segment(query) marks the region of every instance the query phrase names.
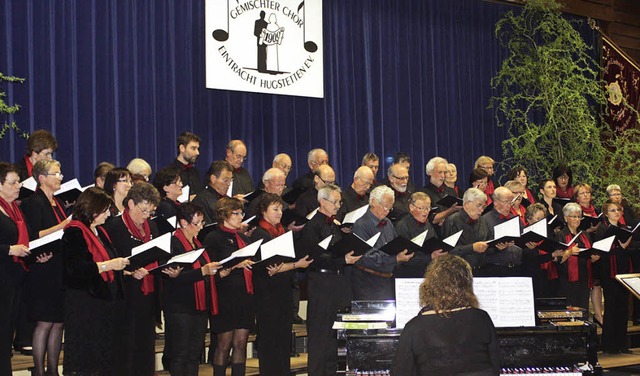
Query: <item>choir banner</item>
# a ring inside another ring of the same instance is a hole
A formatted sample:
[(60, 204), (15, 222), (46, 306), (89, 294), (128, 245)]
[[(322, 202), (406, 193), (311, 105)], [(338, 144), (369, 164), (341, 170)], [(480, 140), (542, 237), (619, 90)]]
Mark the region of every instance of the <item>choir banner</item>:
[(206, 88), (323, 98), (323, 88), (322, 0), (205, 0)]
[(624, 98), (630, 106), (640, 112), (640, 66), (625, 54), (605, 35), (603, 35), (603, 78), (606, 84), (608, 91), (608, 108), (606, 114), (606, 119), (613, 130), (620, 132), (630, 128), (638, 128), (638, 117), (630, 109), (623, 105)]

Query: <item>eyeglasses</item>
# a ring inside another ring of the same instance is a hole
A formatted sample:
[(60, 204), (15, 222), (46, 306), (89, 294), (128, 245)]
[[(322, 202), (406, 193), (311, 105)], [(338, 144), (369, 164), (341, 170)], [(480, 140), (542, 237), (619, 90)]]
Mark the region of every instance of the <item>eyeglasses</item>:
[(245, 156), (239, 154), (235, 154), (234, 153), (233, 158), (237, 160), (241, 160), (243, 161), (247, 160), (247, 158), (249, 157)]
[(139, 205), (135, 205), (143, 214), (151, 216), (155, 215), (155, 210), (151, 209), (144, 209)]
[(584, 217), (581, 215), (568, 215), (565, 217), (569, 218), (576, 219), (581, 219)]
[(55, 172), (57, 173), (47, 173), (43, 175), (50, 176), (55, 176), (56, 178), (63, 179), (64, 175), (60, 172)]
[(189, 223), (192, 225), (196, 227), (203, 227), (207, 224), (206, 223), (203, 219), (202, 221), (195, 223)]
[(486, 209), (487, 205), (483, 204), (473, 204), (473, 208), (474, 207), (479, 210), (483, 210), (484, 211)]
[(132, 184), (132, 180), (130, 179), (118, 179), (117, 182), (125, 183), (130, 184)]
[(276, 184), (268, 180), (266, 181), (273, 187), (277, 189), (283, 189), (287, 187), (286, 184)]
[(410, 204), (414, 207), (419, 211), (430, 211), (431, 209), (431, 207), (421, 207), (414, 204)]
[(23, 183), (18, 180), (12, 181), (5, 180), (5, 183), (2, 185), (7, 185), (14, 186), (18, 185), (21, 186), (22, 184)]
[(241, 216), (239, 217), (244, 218), (245, 214), (245, 213), (241, 211), (239, 212), (231, 212), (231, 215)]
[(337, 207), (342, 206), (342, 202), (340, 201), (332, 201), (328, 199), (324, 198), (322, 199), (324, 200), (331, 203), (332, 204)]
[(494, 168), (494, 166), (492, 165), (481, 165), (478, 167), (484, 170), (493, 170)]
[(394, 178), (401, 181), (407, 181), (409, 180), (409, 176), (399, 177), (394, 175), (390, 175)]
[(559, 181), (560, 179), (564, 180), (568, 180), (569, 178), (570, 177), (566, 174), (565, 174), (558, 176), (557, 180), (558, 179)]
[(583, 196), (590, 195), (591, 195), (591, 192), (587, 191), (584, 191), (579, 193), (577, 194)]
[(324, 180), (320, 175), (316, 175), (321, 181), (328, 185), (333, 184), (335, 184), (335, 180), (329, 181)]
[(613, 213), (617, 212), (621, 212), (624, 210), (617, 208), (613, 208), (615, 209), (609, 209), (608, 212), (613, 212)]
[(292, 166), (291, 165), (287, 165), (283, 163), (279, 163), (278, 165), (280, 169), (281, 169), (286, 172), (289, 172), (292, 168)]
[(380, 203), (379, 202), (379, 207), (380, 207), (388, 212), (391, 212), (393, 209), (393, 207), (389, 207), (391, 208), (385, 206)]
[(608, 196), (610, 197), (620, 197), (623, 195), (620, 193), (613, 193)]

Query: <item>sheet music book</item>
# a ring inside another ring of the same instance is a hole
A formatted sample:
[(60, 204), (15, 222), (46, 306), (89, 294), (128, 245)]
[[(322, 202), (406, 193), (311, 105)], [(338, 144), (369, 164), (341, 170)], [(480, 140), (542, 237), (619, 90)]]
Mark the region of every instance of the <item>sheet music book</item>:
[(450, 251), (456, 246), (458, 241), (462, 234), (463, 230), (457, 232), (442, 240), (435, 237), (430, 238), (424, 241), (422, 246), (423, 252), (427, 253), (431, 253), (436, 250), (441, 249), (446, 252)]
[(420, 285), (423, 281), (423, 278), (395, 278), (395, 285), (396, 309), (396, 315), (395, 319), (396, 323), (396, 328), (402, 328), (413, 318), (419, 313), (421, 308), (419, 302), (419, 289)]
[(131, 256), (126, 257), (131, 262), (125, 269), (131, 271), (147, 265), (154, 262), (161, 262), (171, 258), (171, 234), (167, 233), (140, 245), (141, 246), (134, 247), (131, 251)]
[(531, 327), (535, 326), (535, 319), (534, 298), (532, 280), (530, 277), (509, 277), (487, 278), (477, 278), (473, 277), (473, 289), (479, 301), (479, 308), (487, 311), (493, 322), (496, 327)]
[(40, 238), (33, 240), (29, 241), (29, 249), (31, 253), (29, 256), (24, 257), (25, 262), (30, 263), (36, 262), (39, 255), (57, 250), (58, 248), (59, 242), (62, 237), (64, 233), (64, 229), (60, 229), (50, 234)]
[(60, 189), (54, 192), (55, 197), (59, 199), (66, 208), (74, 205), (76, 201), (79, 196), (85, 189), (79, 183), (75, 178), (62, 184), (61, 185)]
[(178, 196), (177, 201), (181, 203), (185, 203), (189, 201), (190, 193), (190, 189), (189, 185), (186, 185), (182, 187), (182, 192), (180, 196)]
[(22, 186), (22, 188), (25, 188), (31, 191), (35, 192), (35, 191), (37, 187), (37, 183), (34, 177), (32, 176), (28, 178), (21, 182)]
[(494, 239), (487, 242), (490, 246), (500, 243), (514, 241), (520, 237), (520, 218), (516, 216), (504, 222), (499, 224), (494, 227)]
[(360, 218), (366, 213), (369, 208), (368, 204), (346, 214), (342, 222), (343, 227), (344, 226), (348, 225), (352, 225)]
[(233, 263), (234, 258), (239, 262), (241, 258), (247, 258), (255, 256), (263, 241), (262, 239), (259, 240), (248, 245), (232, 253), (231, 255), (224, 259), (219, 261), (220, 264), (224, 264)]
[(636, 299), (640, 299), (640, 273), (632, 273), (630, 274), (620, 274), (616, 275), (616, 279), (626, 287), (636, 298)]
[(548, 228), (547, 221), (544, 219), (539, 221), (524, 228), (521, 237), (515, 241), (516, 245), (522, 248), (526, 247), (526, 243), (533, 242), (537, 243), (543, 241), (547, 238)]
[(449, 195), (447, 194), (440, 199), (434, 204), (449, 208), (453, 206), (454, 204), (458, 204), (458, 206), (462, 206), (463, 205), (463, 201), (462, 199), (455, 196)]
[(195, 263), (205, 250), (204, 248), (201, 248), (175, 256), (170, 259), (165, 263), (149, 270), (149, 272), (158, 272), (171, 267), (175, 267), (189, 265)]
[[(371, 249), (375, 244), (380, 236), (379, 232), (366, 241), (353, 233), (349, 233), (347, 234), (343, 234), (340, 240), (326, 249), (330, 252), (340, 256), (343, 256), (354, 250), (353, 256), (357, 256), (362, 255)], [(321, 242), (324, 243), (326, 239)]]
[(291, 258), (295, 258), (295, 251), (293, 239), (293, 231), (288, 231), (283, 234), (261, 245), (260, 249), (261, 251), (261, 262), (272, 257), (279, 256)]
[(256, 219), (256, 215), (252, 216), (242, 222), (242, 224), (246, 224), (248, 225)]
[(613, 235), (595, 242), (592, 244), (591, 248), (579, 248), (580, 252), (587, 251), (592, 249), (604, 252), (610, 252), (610, 251), (615, 239), (615, 235), (614, 237)]
[(616, 226), (610, 225), (607, 229), (606, 235), (615, 235), (617, 239), (624, 243), (631, 237), (637, 235), (637, 231), (640, 226), (640, 221), (634, 228), (630, 230), (622, 226)]
[(165, 218), (161, 216), (157, 216), (149, 220), (155, 223), (161, 236), (167, 233), (172, 233), (176, 230), (177, 220), (176, 215), (169, 218)]

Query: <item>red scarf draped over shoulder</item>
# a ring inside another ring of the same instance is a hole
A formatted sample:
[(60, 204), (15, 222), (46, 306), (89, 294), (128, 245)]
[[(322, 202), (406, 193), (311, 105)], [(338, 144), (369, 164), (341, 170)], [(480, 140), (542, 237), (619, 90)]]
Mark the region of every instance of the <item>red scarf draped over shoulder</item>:
[(260, 219), (258, 223), (259, 226), (268, 232), (271, 237), (274, 238), (284, 234), (285, 232), (283, 225), (279, 223), (275, 226), (263, 219)]
[[(245, 268), (243, 268), (246, 290), (248, 294), (252, 295), (254, 292), (253, 288), (252, 275), (252, 271)], [(224, 232), (234, 234), (235, 236), (238, 247), (240, 249), (246, 246), (246, 242), (242, 239), (238, 233), (237, 229), (230, 229), (222, 225), (221, 224), (220, 229)]]
[[(125, 208), (122, 217), (124, 224), (132, 236), (144, 243), (149, 242), (151, 238), (150, 226), (147, 219), (143, 223), (144, 237), (141, 233), (130, 216), (128, 208)], [(151, 273), (142, 279), (141, 284), (141, 289), (144, 295), (149, 295), (155, 291), (155, 278)], [(149, 270), (158, 266), (158, 262), (154, 262), (145, 266), (145, 269)]]
[[(567, 261), (568, 265), (568, 282), (577, 282), (579, 279), (579, 275), (578, 256), (570, 256)], [(587, 261), (588, 284), (589, 288), (593, 287), (592, 274), (592, 269), (591, 260), (587, 258), (586, 263)], [(591, 244), (587, 236), (582, 232), (579, 237), (583, 241), (584, 247), (588, 249), (591, 248)], [(565, 242), (569, 242), (573, 237), (572, 233), (565, 234)]]
[[(97, 235), (92, 232), (85, 224), (77, 220), (72, 220), (65, 226), (65, 230), (72, 227), (79, 228), (82, 232), (83, 237), (87, 245), (87, 247), (92, 256), (93, 261), (97, 263), (107, 261), (111, 259), (102, 243), (99, 239)], [(111, 270), (101, 274), (101, 278), (106, 282), (110, 283), (114, 281), (114, 272)], [(101, 227), (97, 227), (109, 241), (111, 241), (107, 233)]]
[[(0, 207), (6, 212), (9, 217), (15, 224), (17, 228), (18, 232), (18, 239), (16, 244), (20, 244), (29, 247), (29, 235), (28, 231), (27, 226), (22, 213), (15, 201), (10, 204), (2, 198), (0, 196)], [(24, 270), (28, 270), (27, 265), (22, 258), (13, 255), (13, 261), (21, 265)]]
[[(199, 311), (207, 311), (206, 300), (206, 294), (205, 281), (202, 280), (194, 283), (194, 289), (196, 304), (196, 309)], [(217, 290), (214, 277), (215, 276), (209, 275), (211, 307), (210, 312), (213, 316), (218, 314), (218, 303)], [(194, 248), (186, 237), (183, 231), (179, 229), (174, 233), (174, 237), (178, 239), (183, 246), (186, 252), (194, 250)], [(194, 270), (202, 268), (202, 264), (199, 258), (193, 265)], [(193, 241), (197, 248), (202, 248), (202, 245), (198, 239), (194, 236)], [(211, 263), (211, 261), (206, 251), (201, 254), (207, 263)]]

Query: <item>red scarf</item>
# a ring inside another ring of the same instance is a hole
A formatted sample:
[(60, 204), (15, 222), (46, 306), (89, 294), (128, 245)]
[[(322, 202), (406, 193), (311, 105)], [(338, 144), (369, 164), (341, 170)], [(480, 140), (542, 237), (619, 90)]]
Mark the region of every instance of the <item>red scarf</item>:
[[(14, 222), (17, 228), (18, 232), (18, 239), (16, 244), (26, 245), (28, 248), (29, 244), (29, 235), (26, 223), (25, 223), (23, 215), (16, 202), (14, 201), (10, 204), (2, 198), (0, 196), (0, 208), (2, 208), (13, 222)], [(13, 255), (13, 261), (20, 264), (25, 271), (29, 269), (26, 264), (22, 258)]]
[[(246, 290), (248, 294), (253, 295), (254, 291), (253, 289), (252, 276), (252, 271), (245, 268), (243, 268)], [(220, 229), (224, 232), (234, 234), (238, 245), (238, 250), (246, 246), (246, 242), (239, 236), (237, 229), (230, 229), (221, 224)]]
[[(206, 289), (204, 280), (202, 280), (194, 283), (194, 288), (196, 304), (196, 309), (199, 311), (207, 311), (206, 302)], [(217, 290), (214, 277), (215, 276), (209, 275), (211, 307), (210, 313), (213, 315), (218, 315), (218, 303)], [(194, 248), (188, 240), (182, 230), (178, 230), (174, 232), (174, 237), (180, 241), (186, 252), (194, 250)], [(193, 269), (200, 269), (202, 266), (199, 258), (193, 265)], [(207, 252), (205, 250), (202, 254), (207, 264), (211, 262)], [(194, 236), (193, 241), (197, 248), (201, 248), (202, 245), (198, 239)]]
[(525, 214), (526, 211), (522, 205), (521, 204), (518, 208), (518, 209), (511, 207), (510, 212), (512, 214), (515, 216), (518, 216), (523, 227), (526, 227), (526, 223)]
[[(78, 220), (72, 220), (65, 226), (65, 230), (71, 227), (79, 228), (82, 232), (83, 237), (87, 245), (87, 248), (91, 254), (94, 262), (105, 262), (111, 260), (104, 246), (97, 236), (83, 223)], [(106, 282), (110, 283), (114, 281), (114, 272), (111, 270), (100, 274), (101, 278)], [(106, 237), (110, 242), (109, 236), (102, 228), (98, 227), (98, 228)]]
[(531, 191), (527, 188), (525, 188), (526, 193), (526, 197), (528, 201), (532, 204), (536, 203), (535, 202), (535, 199)]
[(593, 217), (597, 217), (598, 215), (595, 208), (592, 204), (588, 204), (590, 205), (588, 207), (584, 207), (581, 205), (580, 205), (582, 210), (584, 214)]
[(25, 155), (24, 157), (25, 163), (27, 170), (29, 178), (30, 177), (32, 176), (32, 169), (33, 165), (28, 155)]
[(285, 233), (284, 226), (280, 223), (279, 223), (275, 226), (263, 219), (259, 219), (258, 225), (262, 228), (267, 231), (272, 238), (275, 238)]
[(489, 179), (486, 187), (484, 192), (488, 195), (486, 196), (490, 196), (494, 193), (495, 187), (493, 181), (490, 179)]
[[(58, 224), (65, 220), (68, 216), (65, 214), (62, 206), (55, 196), (52, 196), (53, 201), (55, 202), (56, 206), (51, 205), (52, 210), (56, 218)], [(44, 195), (44, 193), (41, 188), (39, 188), (43, 193)]]
[[(579, 278), (578, 256), (570, 256), (568, 260), (568, 282), (578, 282)], [(588, 284), (589, 288), (593, 287), (592, 275), (591, 260), (587, 258)], [(589, 240), (585, 234), (581, 233), (579, 237), (582, 241), (584, 245), (584, 248), (591, 249), (591, 244)], [(570, 233), (565, 235), (565, 242), (569, 242), (574, 236)]]
[[(128, 230), (132, 236), (144, 243), (149, 242), (151, 239), (150, 227), (147, 219), (143, 223), (144, 237), (140, 232), (130, 216), (128, 207), (126, 207), (122, 215), (123, 222)], [(153, 275), (149, 274), (141, 280), (141, 289), (144, 295), (148, 295), (155, 291), (155, 286), (154, 284), (155, 280)], [(158, 266), (158, 262), (154, 262), (150, 264), (145, 266), (145, 269), (149, 270)]]
[[(546, 270), (548, 280), (553, 280), (558, 278), (558, 271), (555, 262), (551, 261), (539, 265), (542, 270)], [(548, 253), (542, 250), (538, 250), (538, 255), (543, 255), (548, 254)]]
[(566, 190), (562, 190), (558, 185), (557, 187), (557, 191), (556, 196), (559, 198), (573, 199), (574, 193), (574, 189), (572, 186), (568, 186)]

